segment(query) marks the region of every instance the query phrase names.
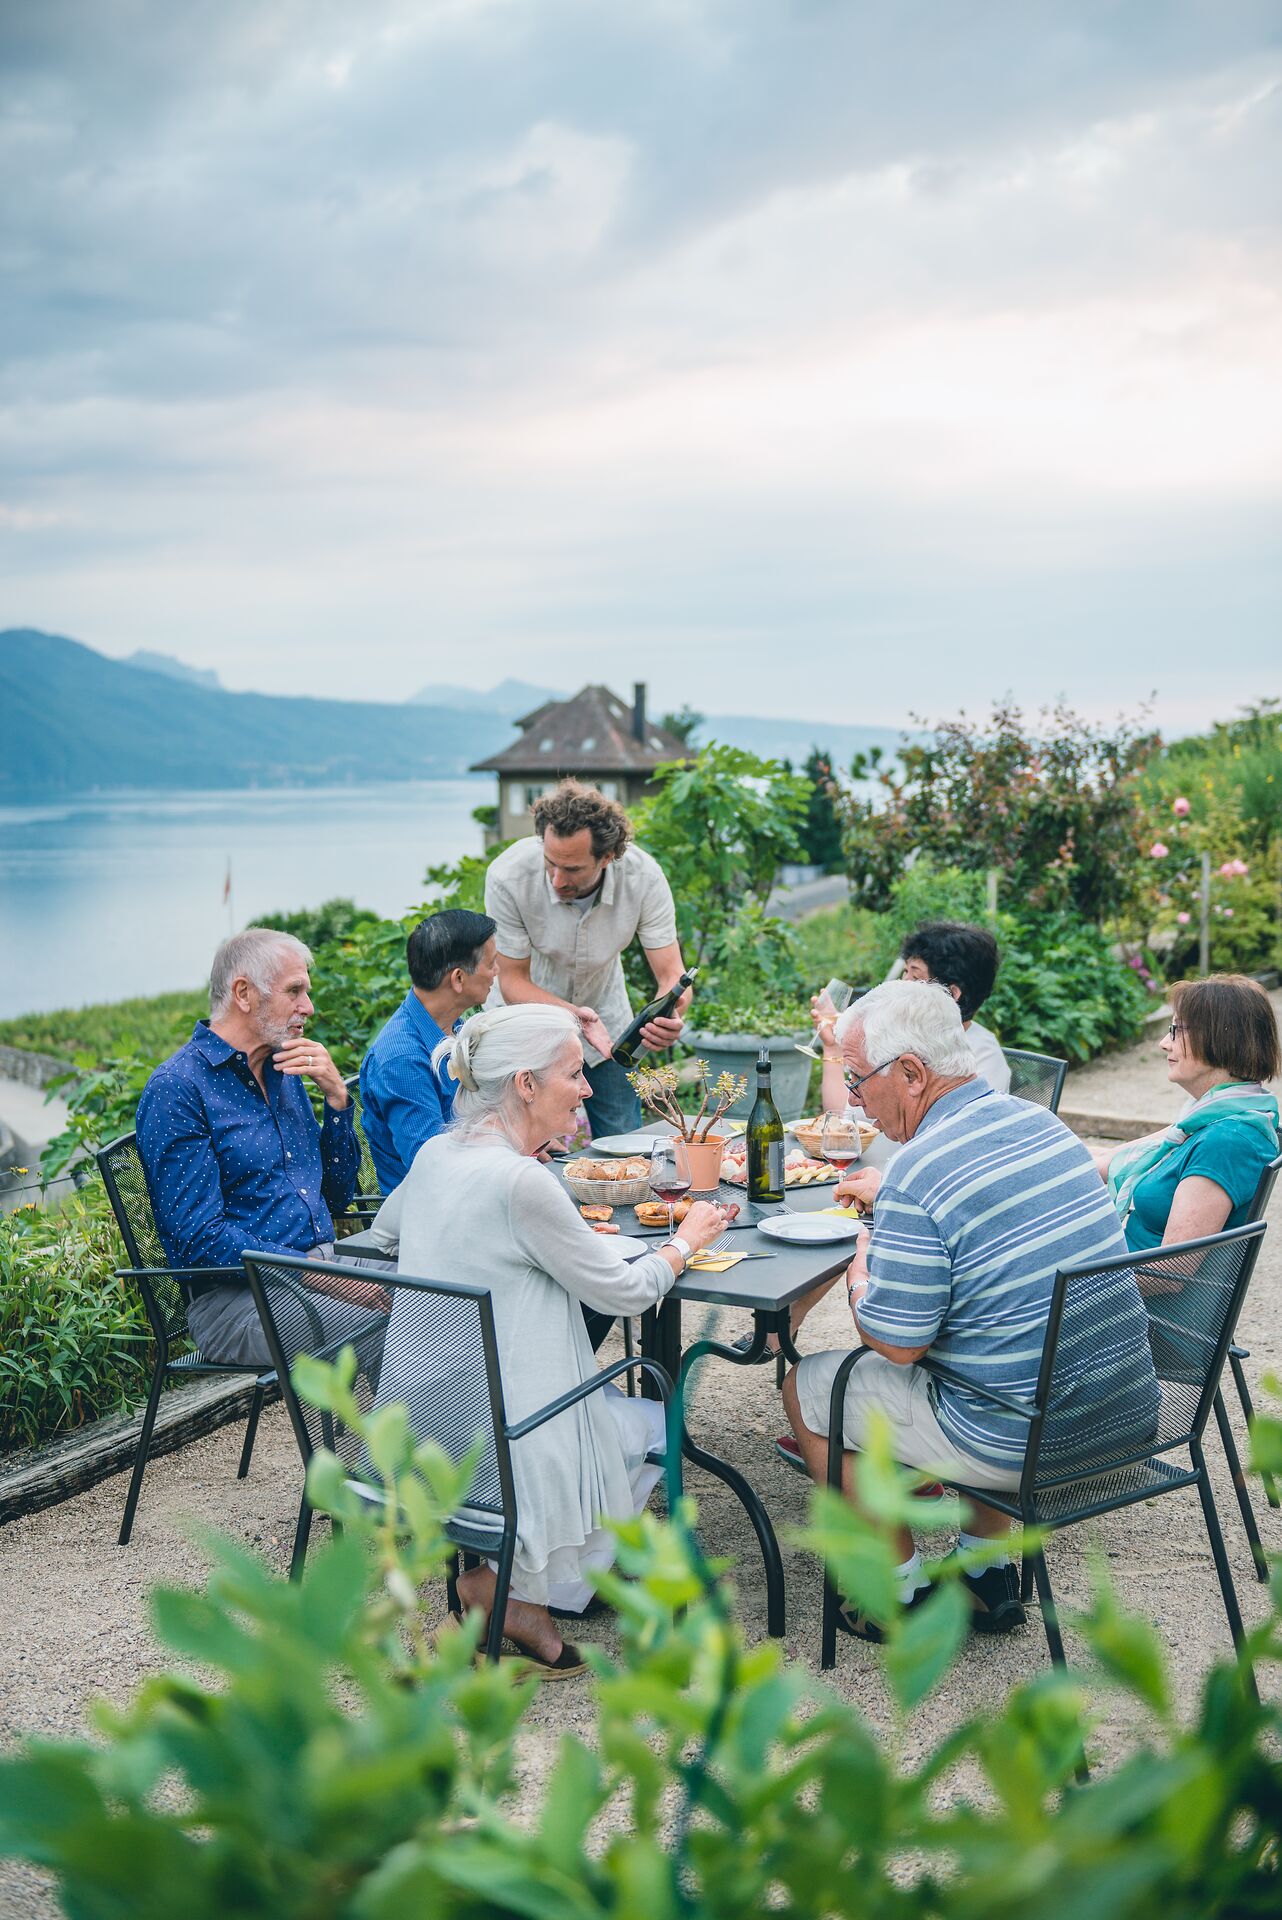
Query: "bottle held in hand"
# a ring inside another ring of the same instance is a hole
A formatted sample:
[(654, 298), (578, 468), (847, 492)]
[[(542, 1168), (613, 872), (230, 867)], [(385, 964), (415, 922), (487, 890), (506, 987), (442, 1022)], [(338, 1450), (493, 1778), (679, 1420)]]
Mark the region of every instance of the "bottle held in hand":
[(698, 968), (691, 968), (684, 972), (670, 989), (643, 1008), (633, 1019), (614, 1044), (611, 1056), (615, 1062), (626, 1067), (633, 1066), (638, 1055), (647, 1049), (641, 1037), (642, 1029), (653, 1020), (670, 1016), (678, 1000), (697, 977)]
[(771, 1093), (771, 1065), (768, 1050), (762, 1047), (757, 1064), (757, 1093), (748, 1119), (746, 1132), (748, 1197), (751, 1201), (769, 1204), (783, 1202), (785, 1190), (785, 1140), (783, 1124)]

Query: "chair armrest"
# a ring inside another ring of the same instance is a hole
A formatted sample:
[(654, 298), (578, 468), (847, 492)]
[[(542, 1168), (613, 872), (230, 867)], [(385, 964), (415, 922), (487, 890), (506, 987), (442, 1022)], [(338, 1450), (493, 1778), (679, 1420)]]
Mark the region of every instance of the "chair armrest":
[(130, 1277), (139, 1276), (145, 1278), (195, 1276), (206, 1278), (232, 1278), (244, 1283), (244, 1270), (241, 1266), (218, 1267), (199, 1266), (187, 1267), (163, 1267), (122, 1267), (115, 1269), (115, 1277)]
[(504, 1426), (505, 1435), (509, 1441), (523, 1437), (557, 1415), (601, 1389), (618, 1375), (637, 1367), (655, 1380), (666, 1406), (672, 1391), (672, 1381), (665, 1368), (653, 1361), (634, 1357), (616, 1362), (596, 1374), (592, 1380), (583, 1383), (516, 1424)]
[(960, 1375), (946, 1365), (923, 1356), (916, 1364), (932, 1376), (969, 1393), (973, 1394), (1019, 1417), (1031, 1422), (1042, 1411), (1035, 1402), (1024, 1401), (995, 1389), (980, 1386)]

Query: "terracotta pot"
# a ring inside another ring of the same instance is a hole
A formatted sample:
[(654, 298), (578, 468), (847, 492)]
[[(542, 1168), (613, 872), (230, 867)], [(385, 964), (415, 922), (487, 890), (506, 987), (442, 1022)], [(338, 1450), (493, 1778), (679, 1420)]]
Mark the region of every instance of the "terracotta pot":
[(721, 1162), (728, 1143), (726, 1137), (714, 1134), (706, 1141), (686, 1143), (693, 1193), (715, 1190), (719, 1183)]

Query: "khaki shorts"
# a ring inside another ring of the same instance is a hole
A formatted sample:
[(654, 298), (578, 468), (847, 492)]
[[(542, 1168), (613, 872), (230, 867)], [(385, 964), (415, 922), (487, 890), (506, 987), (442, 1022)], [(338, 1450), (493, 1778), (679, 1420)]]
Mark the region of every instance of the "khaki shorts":
[[(929, 1398), (929, 1376), (916, 1365), (898, 1365), (871, 1350), (852, 1368), (846, 1385), (843, 1415), (843, 1445), (853, 1451), (862, 1447), (870, 1408), (879, 1408), (890, 1424), (896, 1459), (905, 1466), (935, 1471), (941, 1477), (974, 1487), (1011, 1488), (1019, 1486), (1020, 1472), (993, 1466), (964, 1455), (940, 1427)], [(827, 1435), (831, 1392), (836, 1373), (849, 1352), (836, 1350), (805, 1356), (795, 1371), (798, 1402), (803, 1422), (813, 1432)]]

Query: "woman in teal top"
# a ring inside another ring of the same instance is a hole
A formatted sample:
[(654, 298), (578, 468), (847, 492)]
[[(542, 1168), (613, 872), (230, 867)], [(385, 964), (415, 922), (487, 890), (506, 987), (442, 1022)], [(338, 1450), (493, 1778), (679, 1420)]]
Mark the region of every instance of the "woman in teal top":
[(1137, 1251), (1199, 1238), (1244, 1222), (1262, 1171), (1279, 1152), (1278, 1101), (1263, 1085), (1282, 1071), (1277, 1024), (1269, 998), (1260, 985), (1242, 975), (1220, 975), (1177, 985), (1172, 995), (1175, 1016), (1160, 1045), (1168, 1060), (1168, 1079), (1191, 1097), (1192, 1104), (1172, 1127), (1096, 1156), (1121, 1218), (1128, 1246)]

